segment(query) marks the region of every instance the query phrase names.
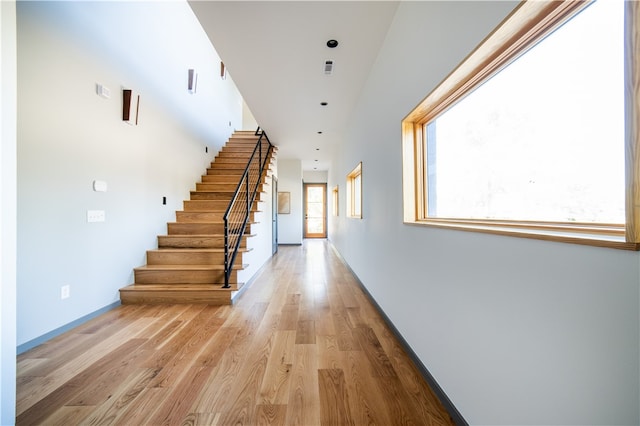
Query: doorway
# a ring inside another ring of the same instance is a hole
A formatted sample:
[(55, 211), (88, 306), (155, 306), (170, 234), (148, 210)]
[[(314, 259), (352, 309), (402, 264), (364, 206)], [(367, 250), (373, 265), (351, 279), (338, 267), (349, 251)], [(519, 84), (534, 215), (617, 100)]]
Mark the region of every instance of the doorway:
[(276, 177), (272, 175), (272, 255), (276, 254), (278, 250), (278, 211), (277, 207), (278, 199), (278, 182)]
[(326, 189), (327, 187), (325, 183), (303, 183), (304, 201), (304, 238), (326, 238), (327, 234), (326, 229), (326, 209), (327, 205), (326, 198)]

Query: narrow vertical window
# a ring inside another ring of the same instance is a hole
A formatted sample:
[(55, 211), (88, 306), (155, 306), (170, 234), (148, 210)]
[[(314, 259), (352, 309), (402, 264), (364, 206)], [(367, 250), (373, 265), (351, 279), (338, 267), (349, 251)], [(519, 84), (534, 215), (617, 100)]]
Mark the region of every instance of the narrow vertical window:
[(347, 216), (351, 218), (362, 218), (362, 163), (359, 163), (347, 176), (347, 200), (348, 204), (347, 209)]

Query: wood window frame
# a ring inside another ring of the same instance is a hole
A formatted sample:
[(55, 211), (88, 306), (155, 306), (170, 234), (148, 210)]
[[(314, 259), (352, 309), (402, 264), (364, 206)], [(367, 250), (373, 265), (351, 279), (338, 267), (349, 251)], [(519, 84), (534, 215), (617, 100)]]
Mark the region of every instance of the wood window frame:
[(423, 131), (424, 125), (434, 119), (480, 84), (507, 66), (533, 45), (589, 5), (590, 1), (569, 0), (548, 2), (524, 1), (514, 9), (493, 32), (416, 107), (402, 121), (401, 128), (403, 167), (403, 223), (504, 235), (640, 251), (640, 55), (635, 54), (640, 48), (640, 4), (636, 2), (625, 2), (625, 33), (624, 38), (625, 78), (625, 225), (505, 220), (482, 220), (433, 218), (427, 216), (426, 157)]
[[(362, 214), (362, 161), (347, 175), (347, 217), (360, 219), (363, 217)], [(360, 177), (359, 182), (359, 195), (360, 193), (359, 200), (356, 200), (356, 194), (355, 187), (358, 183), (357, 184), (358, 177)], [(358, 214), (356, 211), (356, 202), (358, 202), (360, 206), (360, 211)]]

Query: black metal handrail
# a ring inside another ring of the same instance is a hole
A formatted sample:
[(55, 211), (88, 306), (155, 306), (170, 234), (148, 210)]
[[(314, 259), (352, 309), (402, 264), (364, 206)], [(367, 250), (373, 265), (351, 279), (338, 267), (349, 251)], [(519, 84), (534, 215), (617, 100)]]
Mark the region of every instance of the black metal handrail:
[(250, 217), (252, 207), (268, 160), (272, 151), (273, 146), (265, 132), (258, 127), (254, 135), (259, 136), (251, 156), (242, 175), (223, 218), (224, 222), (224, 258), (225, 282), (223, 288), (230, 288), (230, 278), (238, 251)]

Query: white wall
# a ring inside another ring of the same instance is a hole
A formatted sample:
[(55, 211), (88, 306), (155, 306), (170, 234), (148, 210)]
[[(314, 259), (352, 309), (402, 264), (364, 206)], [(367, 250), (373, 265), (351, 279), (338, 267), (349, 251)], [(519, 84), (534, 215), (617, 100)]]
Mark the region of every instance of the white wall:
[[(264, 193), (259, 194), (261, 201), (258, 206), (259, 210), (255, 215), (255, 224), (251, 225), (251, 233), (256, 235), (247, 240), (247, 248), (252, 249), (243, 255), (243, 263), (248, 265), (246, 269), (238, 272), (238, 281), (246, 284), (251, 280), (258, 271), (272, 255), (272, 240), (273, 230), (272, 226), (273, 192), (272, 178), (268, 177), (264, 186)], [(272, 174), (277, 173), (275, 166), (271, 166)]]
[(256, 130), (258, 126), (257, 122), (245, 101), (243, 101), (242, 118), (242, 129), (247, 130)]
[(328, 171), (303, 171), (303, 179), (304, 183), (326, 183), (328, 179)]
[[(454, 68), (512, 9), (514, 2), (402, 2), (355, 111), (341, 149), (335, 154), (328, 187), (340, 186), (341, 216), (330, 218), (329, 237), (467, 421), (473, 425), (577, 424), (639, 425), (640, 258), (635, 252), (406, 225), (402, 224), (400, 120)], [(344, 177), (359, 161), (363, 161), (363, 220), (344, 218)], [(420, 51), (435, 51), (433, 56), (419, 55)]]
[[(133, 268), (145, 264), (145, 250), (157, 247), (156, 235), (166, 233), (166, 222), (175, 220), (175, 210), (182, 210), (182, 203), (234, 128), (241, 128), (242, 100), (230, 77), (223, 81), (219, 75), (219, 58), (186, 2), (19, 2), (17, 8), (18, 30), (18, 244), (17, 344), (22, 345), (118, 301), (118, 289), (133, 282)], [(133, 126), (121, 122), (122, 87), (136, 89), (141, 95), (139, 125)], [(106, 223), (87, 223), (86, 215), (91, 208), (106, 211)], [(194, 68), (199, 74), (196, 94), (187, 92), (187, 69)], [(93, 192), (91, 183), (97, 179), (107, 181), (108, 192)], [(110, 100), (96, 95), (96, 82), (111, 89)], [(71, 298), (61, 301), (60, 292), (62, 285), (71, 285)], [(162, 196), (167, 197), (167, 205), (162, 204)]]
[(282, 159), (278, 159), (278, 192), (290, 192), (291, 208), (290, 214), (278, 214), (278, 240), (279, 244), (301, 244), (303, 236), (303, 204), (302, 181), (302, 164), (300, 160)]
[(2, 79), (0, 89), (0, 123), (1, 135), (0, 156), (0, 402), (0, 424), (7, 425), (15, 422), (16, 364), (16, 205), (16, 171), (17, 167), (16, 152), (17, 137), (16, 132), (16, 81), (17, 77), (16, 44), (16, 1), (1, 1), (0, 6), (0, 39), (1, 47), (0, 74)]

